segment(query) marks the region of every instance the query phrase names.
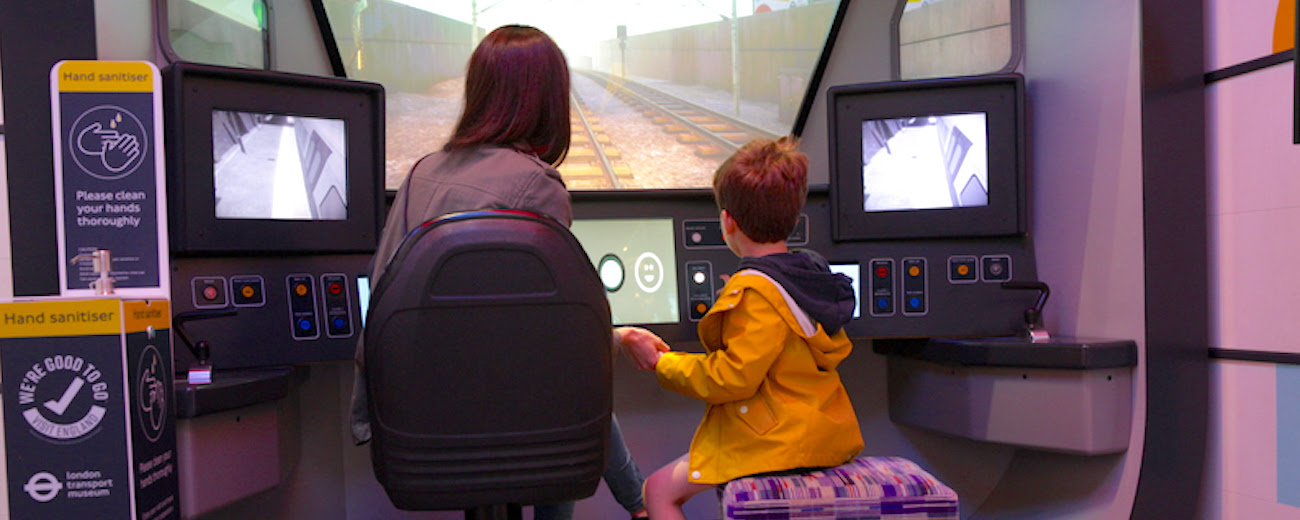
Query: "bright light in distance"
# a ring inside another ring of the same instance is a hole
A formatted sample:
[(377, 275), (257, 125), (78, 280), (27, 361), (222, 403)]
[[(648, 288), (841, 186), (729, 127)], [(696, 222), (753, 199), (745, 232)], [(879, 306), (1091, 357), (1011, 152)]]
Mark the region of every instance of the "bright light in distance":
[(713, 22), (730, 17), (734, 7), (737, 17), (753, 15), (752, 0), (611, 1), (605, 0), (483, 0), (454, 2), (445, 0), (394, 0), (399, 2), (449, 18), (466, 22), (471, 21), (471, 4), (479, 10), (477, 25), (487, 31), (503, 25), (517, 23), (538, 27), (551, 36), (570, 58), (594, 55), (597, 42), (616, 38), (617, 25), (625, 25), (630, 36)]

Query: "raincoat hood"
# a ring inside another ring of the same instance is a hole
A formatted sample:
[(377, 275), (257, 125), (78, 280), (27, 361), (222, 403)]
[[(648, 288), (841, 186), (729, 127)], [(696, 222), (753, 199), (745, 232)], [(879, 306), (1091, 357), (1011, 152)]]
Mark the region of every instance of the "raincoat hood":
[(852, 317), (856, 302), (851, 279), (844, 274), (830, 272), (827, 260), (819, 254), (810, 250), (794, 250), (787, 253), (780, 253), (757, 257), (746, 257), (741, 259), (738, 270), (753, 269), (763, 273), (779, 284), (798, 306), (831, 335), (837, 333)]

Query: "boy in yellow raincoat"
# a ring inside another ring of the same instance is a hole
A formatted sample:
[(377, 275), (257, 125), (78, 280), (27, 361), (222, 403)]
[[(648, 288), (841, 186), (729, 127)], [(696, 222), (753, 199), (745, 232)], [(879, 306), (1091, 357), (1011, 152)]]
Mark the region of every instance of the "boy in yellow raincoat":
[(714, 186), (725, 242), (740, 259), (739, 269), (729, 280), (697, 329), (706, 354), (671, 351), (660, 341), (625, 342), (628, 354), (641, 369), (654, 371), (661, 386), (709, 404), (686, 454), (661, 468), (646, 480), (644, 491), (647, 510), (653, 520), (684, 518), (681, 505), (698, 493), (743, 476), (796, 469), (835, 466), (848, 462), (862, 450), (863, 442), (854, 410), (835, 368), (853, 349), (842, 327), (852, 316), (855, 300), (850, 279), (830, 272), (825, 259), (810, 251), (789, 251), (785, 241), (803, 208), (807, 192), (807, 158), (790, 137), (775, 141), (758, 139), (741, 148), (715, 172)]

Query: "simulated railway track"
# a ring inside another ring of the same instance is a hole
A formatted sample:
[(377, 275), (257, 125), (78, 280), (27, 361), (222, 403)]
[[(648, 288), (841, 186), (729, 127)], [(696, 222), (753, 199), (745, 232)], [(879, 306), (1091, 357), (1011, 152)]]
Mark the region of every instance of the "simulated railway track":
[(638, 108), (647, 118), (674, 136), (678, 142), (693, 148), (695, 154), (702, 157), (719, 158), (728, 156), (744, 144), (758, 137), (773, 139), (780, 137), (774, 133), (664, 92), (647, 85), (597, 72), (579, 71), (578, 73), (602, 85), (622, 101)]
[(605, 135), (598, 119), (575, 92), (571, 98), (571, 144), (566, 159), (559, 169), (569, 189), (586, 190), (610, 190), (619, 189), (627, 185), (631, 179), (632, 174), (629, 168), (616, 164), (621, 154), (618, 149), (612, 146), (609, 137)]

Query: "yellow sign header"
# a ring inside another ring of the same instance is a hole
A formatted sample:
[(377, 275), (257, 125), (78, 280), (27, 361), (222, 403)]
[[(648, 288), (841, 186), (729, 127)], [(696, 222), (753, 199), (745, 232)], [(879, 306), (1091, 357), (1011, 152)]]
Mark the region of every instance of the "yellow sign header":
[(165, 300), (134, 300), (130, 301), (123, 301), (123, 313), (125, 317), (125, 333), (145, 332), (150, 329), (162, 331), (170, 328), (170, 317), (169, 302)]
[(115, 335), (121, 333), (120, 314), (120, 300), (114, 299), (88, 300), (33, 302), (20, 302), (0, 304), (0, 338), (63, 337), (94, 335)]
[(153, 92), (156, 70), (149, 62), (133, 61), (63, 61), (56, 66), (55, 75), (59, 92)]

